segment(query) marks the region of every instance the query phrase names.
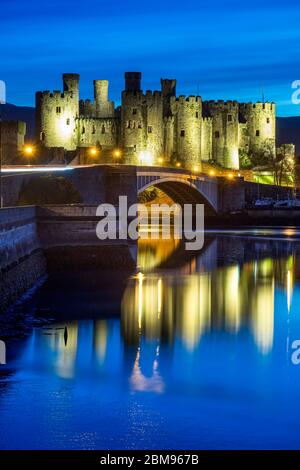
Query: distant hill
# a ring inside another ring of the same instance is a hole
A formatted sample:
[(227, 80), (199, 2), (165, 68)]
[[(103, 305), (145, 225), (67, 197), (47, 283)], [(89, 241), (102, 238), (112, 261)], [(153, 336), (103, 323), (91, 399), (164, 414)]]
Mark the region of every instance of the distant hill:
[(4, 120), (18, 120), (26, 122), (27, 126), (27, 133), (26, 137), (30, 140), (35, 138), (35, 108), (31, 107), (22, 107), (13, 105), (8, 103), (6, 104), (0, 104), (0, 118)]
[(277, 119), (277, 142), (279, 145), (285, 143), (294, 143), (296, 146), (296, 155), (300, 157), (300, 115), (295, 117), (285, 117), (287, 118), (279, 117)]
[[(294, 143), (296, 146), (296, 152), (300, 157), (300, 116), (295, 117), (289, 117), (285, 118), (281, 117), (277, 118), (277, 141), (279, 145), (283, 143)], [(32, 140), (35, 136), (35, 108), (31, 107), (22, 107), (9, 104), (0, 105), (0, 111), (2, 119), (9, 120), (21, 120), (26, 122), (27, 126), (27, 138)]]

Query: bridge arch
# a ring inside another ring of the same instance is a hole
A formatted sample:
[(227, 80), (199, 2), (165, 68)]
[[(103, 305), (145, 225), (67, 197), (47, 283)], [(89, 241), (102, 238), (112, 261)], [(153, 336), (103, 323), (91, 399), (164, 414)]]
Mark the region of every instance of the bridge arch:
[(148, 178), (144, 176), (138, 176), (138, 196), (151, 187), (155, 187), (159, 189), (174, 201), (180, 205), (187, 204), (205, 204), (205, 211), (207, 215), (213, 215), (217, 213), (217, 199), (215, 193), (214, 188), (208, 187), (210, 183), (202, 185), (196, 184), (200, 182), (196, 179), (192, 181), (188, 178), (182, 178), (174, 176), (167, 176)]

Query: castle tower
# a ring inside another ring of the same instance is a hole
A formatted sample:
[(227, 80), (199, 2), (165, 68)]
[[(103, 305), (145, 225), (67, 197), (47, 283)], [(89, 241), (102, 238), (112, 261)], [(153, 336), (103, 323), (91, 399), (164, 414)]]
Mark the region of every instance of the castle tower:
[(146, 116), (145, 124), (146, 128), (145, 130), (146, 142), (146, 146), (145, 150), (149, 153), (154, 163), (158, 163), (158, 159), (163, 156), (164, 148), (164, 133), (163, 110), (163, 100), (161, 92), (157, 91), (152, 92), (148, 90), (145, 97), (145, 118)]
[(108, 80), (94, 80), (94, 89), (95, 111), (96, 117), (113, 117), (114, 113), (114, 103), (108, 100), (108, 90), (109, 84)]
[(137, 92), (141, 91), (141, 72), (126, 72), (125, 75), (125, 91), (130, 92)]
[(210, 117), (203, 117), (202, 119), (201, 140), (201, 157), (202, 161), (208, 161), (212, 160), (212, 118)]
[(213, 101), (205, 102), (205, 107), (212, 120), (212, 159), (222, 166), (228, 168), (239, 169), (239, 107), (237, 101), (231, 101), (225, 102), (220, 100), (218, 101)]
[(59, 91), (55, 91), (51, 93), (48, 91), (40, 92), (36, 92), (37, 139), (44, 147), (63, 147), (67, 150), (75, 150), (77, 145), (76, 126), (76, 120), (79, 115), (79, 80), (80, 76), (77, 74), (63, 74), (63, 94)]
[(146, 148), (146, 126), (145, 103), (145, 98), (141, 90), (141, 72), (125, 72), (125, 89), (122, 93), (121, 118), (121, 142), (124, 149), (125, 159), (128, 164), (138, 164), (138, 157)]
[(184, 165), (189, 168), (196, 166), (201, 170), (201, 138), (202, 116), (202, 101), (200, 97), (191, 96), (187, 97), (181, 96), (175, 100), (172, 100), (171, 107), (173, 114), (175, 114), (175, 135), (176, 149), (175, 151), (178, 158), (181, 159)]
[(240, 104), (240, 112), (247, 124), (247, 131), (249, 146), (248, 150), (249, 154), (270, 150), (275, 152), (276, 140), (276, 107), (275, 103), (266, 102), (266, 103), (259, 102), (255, 103)]
[(63, 74), (63, 90), (64, 92), (68, 92), (72, 95), (73, 95), (74, 100), (78, 102), (79, 104), (79, 85), (80, 75), (78, 74), (70, 73), (67, 73)]
[(176, 96), (176, 80), (174, 79), (161, 79), (161, 89), (163, 100), (163, 117), (167, 117), (171, 116), (171, 106), (170, 104), (171, 98)]

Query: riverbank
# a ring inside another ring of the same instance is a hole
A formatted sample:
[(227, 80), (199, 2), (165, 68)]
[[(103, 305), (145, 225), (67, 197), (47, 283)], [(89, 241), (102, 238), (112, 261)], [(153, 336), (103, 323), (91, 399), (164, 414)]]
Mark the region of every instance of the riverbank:
[(270, 209), (265, 210), (250, 210), (242, 213), (226, 214), (205, 217), (205, 227), (210, 228), (236, 228), (259, 227), (276, 227), (280, 228), (289, 227), (300, 227), (300, 210), (268, 210)]

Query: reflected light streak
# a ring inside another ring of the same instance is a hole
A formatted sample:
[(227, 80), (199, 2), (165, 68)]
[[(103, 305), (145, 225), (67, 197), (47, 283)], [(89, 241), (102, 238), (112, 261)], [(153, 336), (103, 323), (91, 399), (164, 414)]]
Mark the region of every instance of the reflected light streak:
[(239, 282), (240, 276), (239, 265), (233, 266), (227, 268), (225, 272), (225, 278), (224, 280), (225, 284), (224, 288), (225, 300), (225, 321), (230, 330), (238, 331), (240, 326), (240, 303)]
[(288, 312), (290, 312), (292, 295), (293, 291), (293, 275), (291, 271), (289, 269), (287, 272), (287, 304)]
[(139, 329), (140, 331), (142, 327), (142, 323), (143, 303), (143, 284), (144, 276), (142, 272), (138, 273), (138, 323)]
[(162, 281), (161, 277), (158, 281), (158, 313), (158, 318), (159, 320), (160, 316), (162, 308)]
[(258, 347), (263, 354), (267, 354), (272, 350), (274, 331), (274, 305), (275, 285), (273, 277), (270, 281), (266, 280), (263, 285), (258, 285), (253, 295), (254, 300), (252, 325), (255, 341)]

